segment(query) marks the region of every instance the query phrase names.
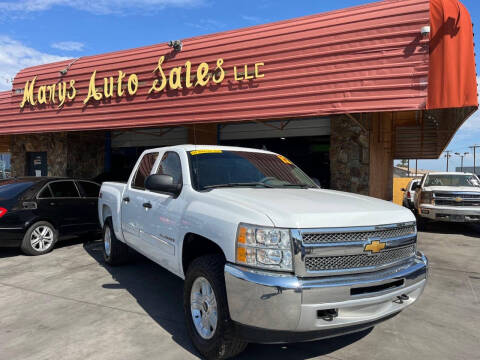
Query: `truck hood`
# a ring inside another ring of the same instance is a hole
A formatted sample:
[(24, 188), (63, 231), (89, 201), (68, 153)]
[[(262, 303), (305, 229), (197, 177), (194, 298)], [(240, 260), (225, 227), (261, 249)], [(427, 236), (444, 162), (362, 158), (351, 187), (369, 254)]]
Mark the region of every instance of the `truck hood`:
[(466, 187), (446, 186), (430, 186), (424, 188), (424, 191), (428, 191), (449, 192), (475, 192), (480, 194), (480, 187), (470, 187), (466, 186)]
[(219, 188), (211, 190), (211, 195), (237, 205), (246, 206), (263, 213), (270, 218), (276, 227), (295, 228), (351, 227), (360, 226), (382, 225), (395, 223), (415, 221), (415, 218), (411, 211), (389, 202), (366, 196), (330, 190), (316, 189), (281, 189), (237, 188)]

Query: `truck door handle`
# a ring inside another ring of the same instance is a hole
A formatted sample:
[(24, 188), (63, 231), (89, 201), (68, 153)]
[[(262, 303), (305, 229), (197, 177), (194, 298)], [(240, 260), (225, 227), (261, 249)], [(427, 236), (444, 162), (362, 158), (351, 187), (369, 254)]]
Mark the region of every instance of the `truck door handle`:
[(129, 201), (130, 203), (130, 198), (129, 197), (125, 197), (124, 196), (123, 201), (128, 203)]
[(143, 207), (147, 209), (151, 209), (152, 208), (152, 204), (147, 202), (148, 203), (143, 203)]

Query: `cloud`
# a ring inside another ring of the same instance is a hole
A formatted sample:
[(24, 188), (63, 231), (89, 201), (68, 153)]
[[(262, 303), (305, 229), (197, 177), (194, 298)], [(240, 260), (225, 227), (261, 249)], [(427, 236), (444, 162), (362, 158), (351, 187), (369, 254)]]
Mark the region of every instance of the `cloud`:
[(66, 41), (62, 42), (58, 42), (51, 44), (51, 48), (67, 51), (82, 51), (85, 45), (84, 44), (80, 42), (70, 41)]
[(200, 20), (194, 23), (190, 22), (186, 22), (185, 25), (195, 28), (208, 31), (223, 29), (226, 27), (226, 24), (212, 19), (200, 19)]
[(252, 23), (258, 24), (262, 24), (267, 22), (270, 20), (261, 17), (255, 16), (246, 15), (242, 15), (241, 18), (245, 21)]
[(205, 0), (114, 0), (20, 0), (13, 2), (0, 1), (0, 13), (27, 13), (45, 11), (55, 7), (68, 7), (100, 15), (113, 14), (121, 14), (128, 11), (143, 10), (153, 11), (163, 9), (167, 7), (193, 7), (205, 4)]
[(67, 58), (38, 51), (23, 44), (22, 43), (7, 36), (0, 35), (0, 90), (9, 90), (12, 86), (11, 82), (19, 70), (27, 67), (64, 60), (69, 59)]

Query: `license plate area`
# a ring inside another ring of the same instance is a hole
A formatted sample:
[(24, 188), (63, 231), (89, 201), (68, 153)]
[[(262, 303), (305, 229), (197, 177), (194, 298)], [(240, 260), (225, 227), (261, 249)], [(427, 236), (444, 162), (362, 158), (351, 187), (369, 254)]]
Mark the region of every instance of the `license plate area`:
[(456, 222), (465, 222), (465, 216), (463, 215), (451, 215), (450, 217), (451, 221)]
[(355, 296), (375, 293), (382, 292), (389, 290), (391, 290), (402, 287), (404, 285), (405, 281), (404, 279), (401, 279), (379, 285), (359, 287), (350, 289), (350, 292), (351, 296)]

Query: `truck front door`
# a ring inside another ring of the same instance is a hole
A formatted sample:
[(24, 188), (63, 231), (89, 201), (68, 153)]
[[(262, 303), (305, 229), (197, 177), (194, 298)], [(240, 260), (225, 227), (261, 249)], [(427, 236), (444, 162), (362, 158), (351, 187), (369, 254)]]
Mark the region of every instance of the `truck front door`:
[[(149, 255), (152, 259), (166, 268), (175, 272), (178, 271), (178, 264), (175, 257), (177, 246), (178, 232), (181, 226), (181, 219), (186, 203), (181, 193), (176, 199), (171, 195), (146, 191), (145, 197), (151, 206), (145, 215), (140, 230), (140, 236), (144, 247), (149, 250)], [(175, 183), (179, 184), (183, 184), (183, 178), (181, 162), (179, 155), (175, 152), (171, 151), (167, 151), (162, 156), (155, 174), (168, 175), (173, 177)]]

